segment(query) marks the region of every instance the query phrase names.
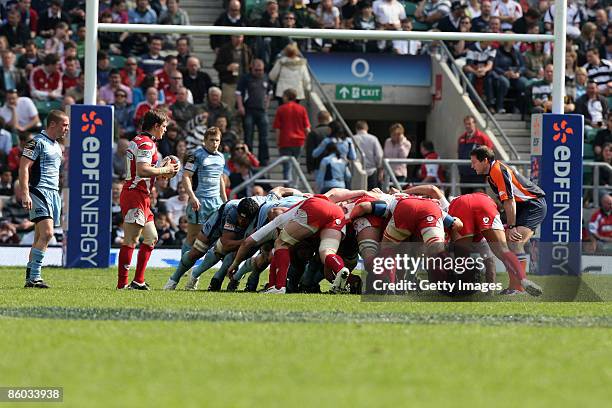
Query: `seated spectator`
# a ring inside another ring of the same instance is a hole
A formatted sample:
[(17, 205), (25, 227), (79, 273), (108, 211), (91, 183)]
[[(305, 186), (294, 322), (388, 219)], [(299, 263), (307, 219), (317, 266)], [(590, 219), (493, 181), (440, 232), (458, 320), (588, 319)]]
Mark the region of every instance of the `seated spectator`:
[(187, 58), (187, 67), (183, 74), (183, 83), (186, 88), (190, 90), (193, 96), (193, 104), (200, 104), (204, 103), (208, 91), (213, 85), (212, 81), (209, 75), (200, 69), (200, 62), (198, 58), (194, 56)]
[(158, 142), (158, 150), (160, 154), (164, 157), (172, 155), (176, 155), (176, 145), (180, 139), (179, 134), (180, 134), (180, 130), (176, 123), (170, 122), (167, 127), (166, 132), (163, 139)]
[(13, 183), (13, 179), (11, 171), (8, 168), (1, 171), (0, 176), (0, 196), (12, 196), (14, 193)]
[(579, 98), (576, 102), (576, 106), (575, 113), (583, 115), (584, 119), (585, 128), (602, 128), (604, 119), (604, 115), (608, 112), (608, 107), (607, 98), (606, 98), (599, 94), (599, 90), (596, 83), (593, 81), (588, 81), (586, 94)]
[(48, 38), (52, 36), (57, 25), (61, 22), (68, 24), (72, 21), (66, 12), (62, 11), (62, 4), (61, 0), (51, 0), (49, 7), (46, 13), (41, 13), (38, 23), (38, 35), (45, 38)]
[[(227, 7), (227, 11), (222, 12), (220, 16), (215, 20), (214, 25), (217, 26), (225, 26), (242, 27), (246, 26), (246, 18), (243, 18), (241, 14), (241, 3), (237, 0), (229, 0)], [(217, 52), (222, 46), (230, 42), (230, 36), (224, 35), (210, 35), (210, 44), (212, 49)]]
[[(396, 0), (378, 0), (373, 3), (373, 12), (379, 29), (388, 30), (397, 30), (401, 29), (401, 22), (406, 19), (406, 13), (403, 5)], [(386, 49), (392, 43), (385, 41), (378, 41), (378, 48), (382, 50)]]
[(129, 147), (129, 141), (123, 138), (119, 138), (114, 152), (112, 160), (113, 168), (113, 178), (119, 180), (123, 180), (126, 178), (128, 169), (127, 168), (127, 154)]
[(20, 55), (17, 60), (17, 68), (24, 70), (26, 75), (28, 78), (33, 68), (43, 64), (43, 57), (41, 53), (40, 53), (36, 44), (33, 40), (28, 40), (25, 45), (25, 50), (24, 54)]
[[(153, 74), (158, 70), (163, 68), (164, 63), (164, 59), (161, 55), (163, 45), (163, 41), (161, 37), (157, 36), (152, 36), (149, 41), (148, 46), (148, 52), (141, 56), (140, 62), (140, 66), (146, 75)], [(147, 1), (149, 0), (140, 0), (140, 2)]]
[(136, 7), (128, 11), (128, 19), (129, 23), (134, 24), (157, 24), (157, 14), (155, 10), (151, 8), (149, 4), (149, 0), (136, 0)]
[(108, 84), (110, 72), (113, 68), (112, 68), (110, 63), (110, 59), (108, 55), (105, 51), (99, 51), (97, 55), (97, 86), (101, 87)]
[[(606, 168), (600, 168), (599, 186), (606, 186), (609, 192), (612, 188), (612, 171), (610, 171)], [(612, 143), (607, 143), (603, 145), (601, 159), (597, 160), (597, 162), (602, 162), (607, 164), (612, 165)]]
[(76, 102), (74, 98), (66, 94), (62, 100), (60, 110), (67, 112), (68, 107), (73, 105), (77, 103)]
[(316, 13), (315, 9), (308, 7), (309, 3), (309, 0), (294, 0), (293, 8), (292, 6), (289, 11), (295, 15), (295, 22), (297, 28), (320, 28), (316, 17)]
[(481, 80), (483, 83), (486, 102), (491, 107), (495, 98), (494, 89), (494, 83), (495, 79), (493, 71), (496, 50), (491, 47), (491, 43), (486, 41), (472, 43), (469, 47), (466, 56), (466, 63), (463, 68), (464, 73), (475, 88), (478, 89), (477, 81)]
[(575, 43), (578, 47), (577, 52), (581, 58), (578, 60), (584, 64), (586, 61), (586, 54), (588, 50), (593, 48), (598, 49), (601, 45), (601, 41), (597, 28), (595, 24), (591, 22), (587, 22), (583, 26), (579, 37), (575, 39)]
[[(231, 158), (231, 168), (229, 176), (230, 182), (230, 188), (232, 189), (236, 187), (246, 180), (250, 178), (253, 174), (252, 168), (253, 168), (251, 161), (245, 155), (240, 155)], [(243, 190), (237, 194), (235, 198), (241, 198), (253, 195), (252, 194), (252, 185)], [(244, 148), (248, 148), (245, 143)]]
[(0, 36), (4, 36), (7, 40), (10, 48), (21, 53), (27, 41), (31, 39), (29, 28), (21, 22), (21, 15), (18, 9), (14, 8), (8, 11), (6, 23), (0, 27)]
[[(103, 31), (98, 33), (98, 40), (100, 45), (100, 49), (106, 50), (110, 53), (116, 55), (122, 54), (121, 44), (129, 34), (125, 32), (124, 33), (114, 32), (105, 32)], [(106, 12), (101, 13), (99, 18), (101, 23), (113, 23), (113, 18), (112, 14), (109, 10), (104, 11)]]
[(241, 158), (246, 159), (249, 164), (249, 168), (256, 168), (260, 166), (260, 163), (254, 154), (249, 150), (248, 146), (240, 141), (235, 146), (233, 150), (230, 158), (227, 162), (227, 167), (230, 173), (234, 173), (238, 171), (236, 166), (236, 162)]
[(602, 252), (608, 254), (612, 253), (612, 196), (609, 194), (604, 194), (600, 200), (600, 207), (592, 216), (589, 223), (589, 239), (592, 244), (592, 252)]
[[(270, 28), (279, 28), (282, 26), (278, 3), (276, 0), (267, 0), (265, 7), (260, 19), (256, 22), (256, 26)], [(253, 46), (253, 52), (256, 58), (258, 58), (264, 61), (267, 67), (273, 59), (272, 46), (273, 37), (269, 36), (256, 36)]]
[[(421, 41), (417, 40), (392, 40), (392, 46), (393, 52), (399, 55), (417, 55), (420, 53), (421, 45)], [(412, 31), (413, 27), (412, 19), (408, 18), (401, 22), (401, 27), (402, 31)]]
[(7, 91), (5, 104), (0, 109), (0, 115), (4, 120), (7, 128), (17, 132), (23, 132), (32, 131), (40, 126), (40, 120), (36, 106), (30, 98), (24, 96), (20, 97), (15, 89)]
[(284, 56), (277, 60), (269, 74), (269, 78), (276, 83), (276, 87), (275, 96), (282, 101), (285, 90), (292, 89), (296, 91), (297, 101), (305, 99), (306, 95), (311, 89), (311, 80), (307, 65), (307, 60), (299, 55), (299, 51), (296, 44), (288, 44), (283, 51)]
[[(155, 185), (157, 189), (158, 193), (158, 198), (166, 200), (178, 194), (176, 191), (170, 187), (169, 179), (163, 177), (159, 177), (155, 179)], [(167, 207), (166, 210), (167, 212)]]
[(0, 221), (0, 244), (7, 245), (12, 245), (19, 244), (20, 238), (14, 225), (8, 221)]
[(15, 65), (15, 54), (10, 50), (4, 50), (1, 55), (2, 66), (0, 68), (0, 101), (4, 101), (6, 97), (6, 91), (10, 89), (16, 89), (19, 95), (28, 95), (28, 82), (22, 70), (18, 69)]
[(189, 197), (185, 188), (181, 182), (179, 182), (177, 188), (177, 195), (170, 198), (165, 203), (167, 208), (168, 220), (173, 229), (178, 228), (179, 218), (186, 213), (185, 212), (189, 199)]
[[(449, 41), (448, 46), (456, 63), (458, 67), (462, 68), (467, 62), (467, 55), (471, 42), (467, 42), (464, 40), (460, 40), (458, 41)], [(467, 33), (471, 32), (471, 19), (467, 16), (462, 16), (459, 21), (459, 32)]]
[(321, 28), (332, 29), (340, 29), (340, 12), (338, 8), (333, 5), (333, 0), (322, 0), (316, 10), (316, 14), (319, 24)]
[(76, 102), (82, 104), (84, 99), (84, 91), (85, 75), (84, 71), (81, 71), (77, 79), (76, 85), (73, 86), (65, 91), (65, 96), (69, 96), (73, 98)]
[(164, 59), (164, 61), (162, 69), (154, 71), (154, 75), (158, 78), (158, 90), (166, 92), (170, 86), (171, 75), (178, 67), (178, 61), (176, 56), (172, 55), (167, 55)]
[(177, 51), (178, 68), (183, 71), (187, 68), (187, 60), (191, 57), (190, 52), (191, 41), (189, 37), (183, 35), (177, 38), (175, 42), (176, 51)]
[(184, 215), (179, 218), (178, 227), (178, 228), (175, 233), (175, 245), (179, 246), (183, 246), (182, 245), (187, 236), (189, 223), (186, 215)]
[(501, 30), (506, 31), (512, 30), (512, 27), (515, 21), (519, 19), (523, 16), (523, 11), (521, 5), (517, 2), (513, 0), (499, 0), (493, 4), (492, 15), (500, 18), (501, 22)]
[(170, 105), (170, 109), (172, 113), (172, 116), (179, 127), (179, 128), (184, 129), (186, 126), (187, 122), (195, 117), (198, 111), (198, 109), (194, 104), (189, 101), (189, 90), (183, 86), (179, 86), (176, 92), (176, 101)]
[(350, 188), (350, 183), (351, 175), (347, 160), (341, 156), (335, 143), (331, 143), (326, 145), (316, 178), (316, 183), (320, 194), (323, 194), (333, 188)]
[(62, 88), (65, 94), (70, 89), (77, 86), (79, 78), (80, 73), (80, 69), (78, 67), (78, 61), (76, 57), (70, 57), (65, 60), (65, 66), (62, 77)]
[(44, 51), (46, 55), (50, 53), (61, 55), (60, 56), (64, 54), (64, 44), (70, 40), (70, 29), (68, 25), (64, 22), (57, 23), (57, 25), (52, 36), (45, 41)]
[(14, 195), (10, 196), (9, 202), (5, 202), (3, 213), (3, 217), (9, 221), (12, 224), (16, 226), (16, 230), (20, 233), (33, 232), (35, 224), (29, 220), (29, 211), (22, 205), (23, 193), (18, 180), (13, 183)]
[(18, 178), (18, 175), (20, 160), (24, 146), (32, 139), (31, 133), (27, 132), (19, 132), (19, 144), (12, 148), (8, 155), (7, 162), (8, 169), (12, 172), (14, 180)]
[(422, 0), (415, 11), (415, 17), (418, 21), (428, 25), (429, 27), (436, 28), (439, 21), (449, 14), (451, 5), (449, 0)]
[(5, 129), (6, 124), (4, 119), (0, 114), (0, 171), (6, 166), (8, 169), (8, 156), (13, 148), (12, 143), (12, 135), (9, 131)]
[(535, 8), (529, 8), (522, 16), (514, 21), (511, 28), (514, 33), (521, 34), (527, 34), (529, 27), (537, 25), (539, 23), (541, 16), (540, 12)]
[(205, 111), (198, 114), (186, 124), (183, 134), (185, 135), (185, 140), (187, 145), (187, 149), (190, 151), (202, 146), (204, 142), (206, 130), (208, 129), (209, 119), (209, 114)]
[(115, 93), (120, 90), (124, 92), (127, 96), (127, 103), (130, 104), (132, 103), (132, 93), (131, 89), (127, 86), (121, 83), (121, 78), (120, 73), (118, 69), (112, 69), (109, 74), (109, 81), (107, 85), (101, 87), (99, 91), (99, 96), (107, 105), (111, 105), (115, 103)]
[[(580, 25), (582, 21), (582, 13), (579, 6), (576, 1), (572, 0), (567, 1), (566, 26), (567, 35), (573, 38), (580, 36)], [(543, 16), (544, 26), (546, 32), (554, 32), (555, 4), (551, 4)]]
[[(445, 182), (445, 171), (443, 166), (439, 164), (429, 163), (425, 163), (421, 165), (419, 177), (422, 182), (433, 184), (439, 184)], [(435, 160), (440, 158), (438, 154), (435, 151), (433, 143), (430, 141), (426, 140), (421, 143), (420, 152), (425, 160)]]
[(158, 93), (157, 89), (153, 87), (149, 87), (146, 92), (145, 99), (144, 101), (139, 103), (135, 108), (134, 121), (136, 128), (139, 129), (141, 120), (148, 111), (155, 109), (160, 105), (158, 99)]
[(227, 117), (231, 124), (232, 117), (231, 117), (227, 104), (222, 101), (222, 92), (220, 88), (214, 86), (209, 88), (207, 96), (206, 101), (203, 105), (204, 110), (208, 113), (208, 123), (215, 123), (217, 116), (223, 116)]
[[(358, 13), (353, 19), (353, 29), (358, 30), (377, 30), (377, 22), (373, 12), (372, 2), (366, 0), (358, 3)], [(370, 53), (379, 52), (378, 43), (372, 40), (367, 41), (363, 40), (355, 40), (355, 50), (359, 52), (365, 52)]]
[(137, 61), (135, 57), (127, 57), (125, 65), (120, 71), (122, 83), (132, 89), (139, 87), (146, 76), (142, 68), (138, 67)]
[(47, 54), (44, 59), (44, 64), (33, 69), (30, 78), (30, 93), (32, 98), (36, 101), (61, 100), (62, 98), (62, 87), (61, 74), (58, 67), (59, 61), (59, 57), (55, 54)]
[(600, 58), (598, 48), (591, 48), (586, 52), (587, 60), (587, 64), (583, 67), (586, 69), (589, 80), (595, 82), (598, 87), (599, 94), (606, 96), (612, 92), (612, 62)]
[(483, 0), (481, 7), (481, 14), (477, 17), (472, 17), (472, 32), (489, 32), (489, 27), (492, 10), (492, 4), (490, 0)]
[(581, 97), (586, 94), (586, 91), (588, 82), (588, 78), (587, 71), (582, 67), (576, 68), (576, 75), (575, 73), (576, 78), (575, 89), (575, 95), (574, 97), (576, 101)]
[(538, 113), (551, 112), (552, 108), (553, 66), (549, 63), (544, 71), (543, 78), (532, 83), (529, 92), (531, 95), (532, 113)]
[[(189, 17), (186, 11), (179, 7), (179, 0), (166, 0), (166, 9), (161, 12), (158, 19), (159, 24), (166, 25), (190, 25)], [(181, 37), (182, 34), (175, 33), (177, 34), (166, 34), (166, 43), (170, 49), (175, 45), (177, 40)]]
[[(404, 133), (404, 128), (400, 123), (392, 124), (389, 129), (390, 137), (385, 140), (384, 147), (384, 158), (397, 158), (404, 159), (408, 157), (411, 147), (411, 141), (407, 139)], [(407, 178), (407, 168), (405, 164), (395, 164), (391, 166), (395, 176), (400, 183), (405, 182)]]
[(465, 14), (467, 8), (467, 4), (462, 1), (455, 0), (451, 4), (450, 14), (439, 20), (437, 27), (439, 31), (446, 32), (459, 32), (460, 27), (459, 26), (460, 21)]
[(494, 70), (496, 94), (496, 99), (495, 110), (500, 113), (505, 113), (504, 101), (510, 89), (515, 91), (517, 95), (517, 103), (515, 103), (515, 109), (522, 106), (523, 98), (528, 81), (524, 76), (525, 68), (523, 59), (519, 52), (514, 47), (514, 41), (505, 41), (497, 51), (494, 62)]
[(525, 66), (525, 77), (531, 81), (542, 80), (544, 77), (544, 67), (548, 64), (552, 62), (552, 59), (544, 53), (544, 44), (541, 42), (534, 42), (524, 54)]
[[(176, 154), (175, 154), (181, 163), (185, 163), (187, 159), (187, 145), (185, 139), (179, 138), (176, 143), (175, 148)], [(178, 191), (178, 185), (182, 180), (184, 172), (184, 168), (182, 165), (177, 175), (170, 180), (169, 185), (173, 190)]]
[(183, 84), (183, 75), (180, 71), (176, 70), (171, 73), (170, 80), (170, 84), (169, 88), (165, 92), (165, 104), (170, 106), (176, 103), (179, 90), (181, 90), (185, 94), (186, 102), (193, 104), (193, 96), (189, 90)]
[(601, 160), (602, 156), (603, 146), (609, 143), (612, 143), (612, 112), (608, 110), (607, 117), (607, 124), (606, 128), (598, 131), (595, 138), (593, 142), (593, 151), (597, 160)]
[(174, 231), (169, 220), (169, 215), (166, 213), (160, 213), (155, 215), (155, 222), (158, 238), (156, 245), (156, 247), (170, 247), (174, 245)]
[(238, 135), (235, 132), (228, 128), (228, 122), (227, 117), (223, 116), (217, 116), (214, 126), (220, 129), (222, 135), (219, 150), (224, 153), (229, 153), (234, 150), (234, 148), (239, 141)]

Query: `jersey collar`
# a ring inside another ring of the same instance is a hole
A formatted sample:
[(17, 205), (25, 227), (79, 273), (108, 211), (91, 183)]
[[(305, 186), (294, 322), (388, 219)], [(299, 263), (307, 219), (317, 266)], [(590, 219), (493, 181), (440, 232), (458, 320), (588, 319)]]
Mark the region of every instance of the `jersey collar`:
[(490, 163), (489, 172), (488, 171), (487, 176), (489, 176), (492, 168), (496, 162), (496, 160), (494, 160)]
[(50, 138), (48, 134), (47, 134), (45, 130), (43, 130), (39, 133), (42, 135), (47, 138), (47, 139), (53, 143), (57, 142), (56, 141)]

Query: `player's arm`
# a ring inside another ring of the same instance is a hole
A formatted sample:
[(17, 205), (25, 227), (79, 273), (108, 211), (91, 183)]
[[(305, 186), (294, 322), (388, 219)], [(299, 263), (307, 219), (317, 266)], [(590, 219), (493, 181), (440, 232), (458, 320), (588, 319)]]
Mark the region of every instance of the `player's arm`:
[(223, 172), (220, 176), (220, 195), (223, 202), (227, 202), (228, 201), (225, 183), (224, 179), (224, 175)]
[(198, 212), (201, 207), (201, 204), (199, 200), (195, 195), (193, 189), (192, 178), (194, 173), (190, 171), (185, 170), (182, 177), (182, 183), (187, 193), (193, 210)]
[(417, 186), (409, 187), (404, 190), (404, 192), (409, 194), (425, 196), (436, 199), (440, 199), (445, 197), (443, 192), (436, 186), (432, 185), (419, 185)]
[(369, 193), (364, 190), (351, 190), (340, 188), (333, 188), (324, 194), (324, 195), (332, 201), (332, 202), (337, 203), (343, 201), (351, 200), (351, 199), (360, 197)]
[(303, 195), (301, 191), (297, 189), (293, 188), (278, 186), (269, 191), (280, 197), (297, 196), (301, 196)]
[(223, 253), (230, 253), (236, 251), (240, 246), (243, 243), (244, 239), (238, 239), (236, 232), (224, 230), (219, 240), (221, 244), (223, 249)]
[(255, 240), (250, 236), (244, 240), (238, 249), (234, 259), (227, 271), (227, 275), (231, 277), (235, 272), (244, 259), (246, 258), (253, 247), (257, 244)]
[(20, 157), (19, 176), (19, 181), (22, 191), (22, 204), (27, 210), (31, 210), (32, 206), (32, 203), (29, 192), (29, 173), (34, 161), (30, 159), (25, 156)]

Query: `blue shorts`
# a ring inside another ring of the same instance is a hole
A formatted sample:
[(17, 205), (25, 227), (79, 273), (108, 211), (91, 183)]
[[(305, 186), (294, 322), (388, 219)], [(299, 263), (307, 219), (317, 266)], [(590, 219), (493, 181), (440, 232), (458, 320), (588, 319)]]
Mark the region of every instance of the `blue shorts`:
[(214, 213), (207, 219), (202, 228), (202, 232), (208, 239), (209, 243), (214, 243), (221, 235), (223, 225), (221, 225), (222, 215), (223, 209), (219, 209), (221, 210)]
[(32, 202), (32, 208), (29, 214), (29, 218), (31, 221), (36, 223), (45, 219), (52, 219), (54, 227), (58, 227), (61, 226), (61, 216), (62, 202), (59, 192), (56, 190), (38, 187), (30, 187), (30, 195)]
[(202, 225), (205, 224), (209, 217), (215, 213), (216, 213), (223, 203), (221, 197), (206, 197), (202, 198), (198, 197), (200, 201), (201, 207), (197, 212), (192, 209), (191, 205), (188, 205), (186, 209), (186, 213), (189, 224), (198, 224)]

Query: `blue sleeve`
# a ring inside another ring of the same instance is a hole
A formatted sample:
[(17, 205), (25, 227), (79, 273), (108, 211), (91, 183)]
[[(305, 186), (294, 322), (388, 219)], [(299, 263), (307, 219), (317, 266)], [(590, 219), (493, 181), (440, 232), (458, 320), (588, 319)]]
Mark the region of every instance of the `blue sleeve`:
[(443, 221), (444, 227), (447, 229), (451, 227), (454, 221), (454, 217), (453, 217), (448, 214), (444, 212), (443, 213), (444, 218)]
[(347, 139), (349, 148), (347, 156), (348, 160), (356, 160), (357, 158), (356, 152), (355, 145), (352, 139)]
[(247, 86), (247, 80), (246, 75), (243, 75), (240, 79), (237, 86), (236, 90), (240, 93), (240, 95), (244, 98)]
[(316, 183), (319, 190), (323, 188), (324, 178), (326, 170), (327, 162), (328, 162), (327, 158), (324, 158), (321, 162), (319, 167), (319, 171), (317, 172), (316, 179)]
[(24, 147), (22, 153), (22, 157), (25, 157), (33, 161), (36, 161), (40, 155), (41, 145), (36, 139), (31, 139)]
[(313, 150), (312, 155), (315, 159), (316, 158), (320, 157), (324, 152), (327, 146), (331, 141), (331, 139), (330, 138), (326, 138)]

